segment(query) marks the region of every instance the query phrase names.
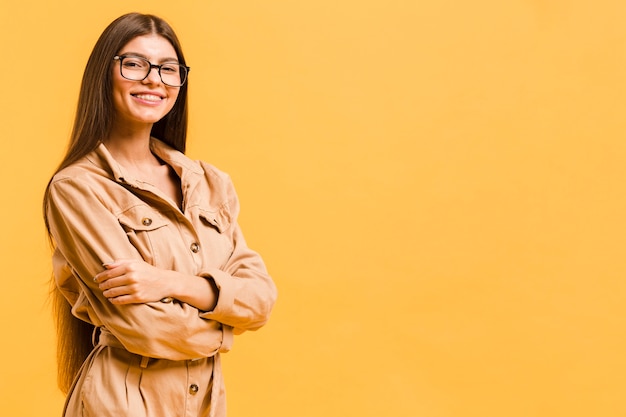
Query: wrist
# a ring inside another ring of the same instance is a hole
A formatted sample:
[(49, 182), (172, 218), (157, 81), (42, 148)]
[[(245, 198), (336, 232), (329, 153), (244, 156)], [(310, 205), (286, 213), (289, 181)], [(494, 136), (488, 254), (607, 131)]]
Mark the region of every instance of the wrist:
[(198, 276), (184, 274), (174, 271), (169, 271), (166, 281), (167, 283), (165, 296), (160, 301), (164, 303), (170, 302), (174, 299), (192, 306), (202, 311), (211, 311), (216, 307), (219, 290), (212, 279)]
[(175, 271), (163, 271), (164, 275), (161, 280), (163, 284), (163, 296), (160, 301), (163, 303), (171, 303), (175, 299), (179, 300), (180, 292), (180, 288), (179, 290), (181, 279), (176, 275), (181, 275)]

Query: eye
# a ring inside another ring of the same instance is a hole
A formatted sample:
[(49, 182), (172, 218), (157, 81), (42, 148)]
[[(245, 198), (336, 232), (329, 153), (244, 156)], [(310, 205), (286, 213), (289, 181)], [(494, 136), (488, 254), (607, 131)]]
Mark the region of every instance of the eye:
[(161, 72), (166, 73), (172, 73), (174, 74), (179, 72), (180, 68), (179, 64), (169, 63), (167, 64), (163, 64), (161, 67)]
[(123, 60), (123, 65), (125, 68), (132, 69), (145, 69), (148, 65), (146, 61), (139, 58), (128, 57)]

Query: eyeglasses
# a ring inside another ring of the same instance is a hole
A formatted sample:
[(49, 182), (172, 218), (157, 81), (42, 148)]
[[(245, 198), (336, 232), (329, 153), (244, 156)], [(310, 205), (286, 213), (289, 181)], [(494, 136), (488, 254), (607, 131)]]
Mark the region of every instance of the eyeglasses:
[(120, 73), (123, 78), (134, 81), (141, 81), (147, 78), (153, 68), (158, 69), (158, 73), (163, 84), (173, 87), (181, 87), (186, 81), (190, 67), (174, 62), (157, 65), (152, 63), (146, 59), (141, 57), (128, 55), (120, 55), (112, 58), (120, 62)]

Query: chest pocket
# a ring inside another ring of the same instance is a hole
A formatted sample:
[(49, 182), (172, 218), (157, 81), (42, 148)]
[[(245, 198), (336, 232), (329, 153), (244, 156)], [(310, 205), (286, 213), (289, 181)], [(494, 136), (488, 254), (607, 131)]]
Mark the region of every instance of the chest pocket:
[(166, 243), (171, 232), (168, 226), (169, 222), (159, 213), (147, 206), (139, 205), (130, 208), (118, 215), (118, 220), (121, 226), (125, 231), (131, 244), (136, 248), (143, 260), (153, 265), (158, 266), (163, 255), (167, 253), (167, 248), (162, 246)]
[(193, 217), (203, 250), (204, 265), (223, 269), (230, 258), (234, 247), (233, 242), (231, 218), (226, 206), (219, 210), (211, 210), (198, 207), (193, 208)]
[(231, 223), (231, 219), (229, 214), (227, 208), (220, 210), (210, 210), (198, 207), (198, 213), (199, 217), (203, 222), (207, 226), (212, 227), (221, 234), (225, 232), (229, 228)]

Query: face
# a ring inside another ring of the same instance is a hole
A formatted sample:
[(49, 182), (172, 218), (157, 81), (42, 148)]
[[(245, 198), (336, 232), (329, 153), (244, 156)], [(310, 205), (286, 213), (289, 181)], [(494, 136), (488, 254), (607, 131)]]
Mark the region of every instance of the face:
[[(115, 113), (115, 123), (118, 128), (134, 129), (150, 126), (161, 119), (171, 110), (175, 103), (179, 92), (180, 87), (171, 87), (163, 84), (156, 68), (152, 69), (147, 78), (141, 81), (134, 81), (126, 79), (120, 74), (120, 62), (115, 60), (112, 67), (113, 75), (113, 98)], [(118, 55), (131, 55), (145, 58), (153, 64), (159, 65), (170, 62), (178, 62), (175, 50), (168, 40), (158, 35), (147, 35), (134, 38), (123, 47)]]

